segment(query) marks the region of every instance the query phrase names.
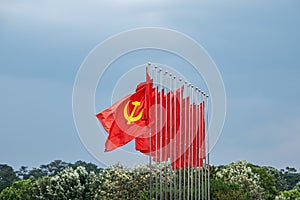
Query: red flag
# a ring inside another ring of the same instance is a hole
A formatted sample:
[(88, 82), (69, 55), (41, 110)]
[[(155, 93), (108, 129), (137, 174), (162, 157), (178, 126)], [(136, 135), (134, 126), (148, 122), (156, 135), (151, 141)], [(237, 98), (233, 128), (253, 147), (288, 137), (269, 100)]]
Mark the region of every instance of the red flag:
[(140, 83), (137, 87), (136, 92), (120, 100), (114, 104), (109, 108), (97, 114), (96, 116), (103, 126), (104, 128), (109, 134), (105, 144), (105, 151), (110, 151), (122, 146), (126, 144), (135, 138), (141, 135), (148, 133), (147, 126), (148, 122), (149, 122), (147, 105), (149, 93), (149, 85), (153, 83), (150, 80), (147, 71), (147, 78), (146, 82)]
[(172, 160), (172, 168), (174, 169), (176, 168), (177, 169), (184, 168), (186, 165), (187, 167), (187, 160), (184, 158), (187, 158), (188, 154), (188, 147), (185, 145), (190, 143), (187, 141), (189, 140), (188, 133), (189, 129), (190, 101), (189, 97), (188, 97), (181, 100), (181, 109), (178, 110), (180, 110), (181, 124), (181, 130), (177, 135), (177, 138), (179, 142), (176, 143), (176, 158)]
[(200, 113), (198, 113), (202, 116), (199, 116), (199, 120), (200, 128), (199, 126), (200, 137), (199, 152), (201, 165), (201, 167), (203, 163), (202, 162), (205, 157), (206, 153), (206, 135), (205, 128), (206, 130), (205, 120), (205, 116), (204, 107), (205, 105), (203, 101), (200, 105)]
[[(170, 145), (176, 134), (179, 128), (180, 109), (180, 97), (182, 97), (183, 90), (184, 89), (180, 88), (176, 90), (176, 93), (171, 92), (164, 96), (164, 90), (156, 94), (156, 90), (152, 99), (152, 107), (157, 101), (157, 111), (152, 114), (152, 119), (151, 134), (151, 138), (136, 138), (136, 150), (138, 150), (145, 154), (149, 155), (150, 151), (150, 139), (152, 144), (152, 156), (154, 160), (158, 162), (161, 161), (167, 161), (170, 156)], [(160, 103), (160, 98), (162, 95), (162, 103)], [(160, 114), (162, 108), (162, 116)], [(162, 128), (160, 123), (160, 122), (162, 122)], [(174, 125), (176, 120), (176, 126)], [(181, 95), (179, 94), (181, 90)], [(155, 97), (157, 99), (155, 102)]]
[[(188, 114), (183, 113), (182, 118), (183, 125), (182, 126), (182, 133), (181, 137), (183, 137), (186, 139), (182, 139), (181, 147), (182, 152), (178, 151), (181, 156), (177, 156), (177, 160), (174, 162), (172, 162), (172, 169), (178, 169), (186, 167), (193, 167), (202, 166), (203, 162), (203, 157), (205, 154), (205, 136), (204, 119), (203, 110), (204, 104), (203, 102), (198, 105), (189, 105), (188, 108), (184, 102), (183, 107), (188, 109), (184, 111)], [(196, 117), (198, 113), (198, 122), (197, 124)], [(179, 143), (176, 148), (180, 148)], [(191, 112), (193, 108), (193, 116)], [(187, 118), (189, 115), (190, 119)]]

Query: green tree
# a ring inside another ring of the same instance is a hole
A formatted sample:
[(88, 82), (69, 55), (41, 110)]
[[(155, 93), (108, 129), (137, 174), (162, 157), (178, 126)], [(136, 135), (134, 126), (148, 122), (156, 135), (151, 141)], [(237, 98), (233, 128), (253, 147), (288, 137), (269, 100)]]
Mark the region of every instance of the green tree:
[(236, 162), (230, 163), (229, 165), (225, 166), (218, 172), (217, 173), (217, 177), (222, 180), (226, 183), (231, 184), (238, 184), (244, 191), (244, 192), (249, 194), (248, 200), (249, 199), (258, 200), (263, 198), (264, 191), (262, 187), (259, 185), (260, 181), (260, 177), (252, 171), (250, 167), (248, 166), (246, 161), (238, 161)]
[(275, 183), (277, 191), (282, 191), (287, 190), (287, 183), (286, 181), (283, 173), (284, 171), (283, 169), (281, 170), (280, 171), (272, 167), (266, 167), (264, 168), (268, 169), (269, 173), (271, 173), (275, 178)]
[(247, 199), (247, 193), (244, 192), (244, 191), (239, 185), (231, 183), (230, 184), (226, 183), (219, 179), (212, 179), (211, 182), (211, 199), (218, 200), (242, 200)]
[(298, 190), (300, 193), (300, 182), (299, 182), (295, 185), (294, 189)]
[(257, 174), (260, 178), (259, 184), (264, 190), (264, 198), (268, 200), (273, 200), (279, 192), (277, 191), (276, 184), (276, 180), (274, 176), (274, 175), (269, 172), (268, 168), (264, 167), (256, 166), (252, 164), (248, 163), (248, 165), (251, 169), (253, 173)]
[(9, 187), (14, 181), (18, 180), (18, 178), (15, 172), (12, 167), (5, 164), (0, 164), (0, 192), (7, 187)]
[(48, 164), (40, 165), (39, 169), (44, 172), (48, 175), (51, 176), (55, 175), (60, 172), (67, 168), (70, 164), (71, 163), (67, 163), (61, 160), (56, 160), (52, 161), (52, 162)]
[(0, 200), (30, 200), (32, 199), (30, 187), (32, 180), (30, 179), (26, 180), (15, 181), (10, 187), (4, 189), (0, 194)]
[(73, 164), (69, 164), (68, 166), (73, 168), (74, 169), (75, 169), (80, 166), (84, 167), (88, 173), (92, 172), (92, 171), (96, 173), (96, 174), (100, 172), (101, 170), (102, 169), (98, 168), (98, 166), (92, 163), (88, 163), (84, 161), (78, 160), (80, 161), (77, 161)]
[(300, 192), (298, 190), (294, 189), (292, 190), (284, 191), (279, 194), (279, 195), (275, 197), (275, 200), (300, 200)]

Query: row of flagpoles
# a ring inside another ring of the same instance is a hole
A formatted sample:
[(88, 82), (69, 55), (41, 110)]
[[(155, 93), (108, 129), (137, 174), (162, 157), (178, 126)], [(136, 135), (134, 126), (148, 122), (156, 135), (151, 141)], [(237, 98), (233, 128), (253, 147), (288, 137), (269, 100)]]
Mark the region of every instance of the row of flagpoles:
[(109, 108), (101, 112), (96, 115), (104, 128), (109, 133), (105, 146), (105, 151), (110, 151), (124, 145), (135, 139), (135, 149), (148, 156), (149, 156), (150, 178), (150, 199), (210, 199), (210, 188), (208, 138), (207, 130), (208, 116), (208, 96), (198, 88), (180, 78), (175, 76), (159, 67), (149, 64), (146, 68), (146, 81), (139, 84), (136, 89), (136, 92), (125, 97), (114, 104)]

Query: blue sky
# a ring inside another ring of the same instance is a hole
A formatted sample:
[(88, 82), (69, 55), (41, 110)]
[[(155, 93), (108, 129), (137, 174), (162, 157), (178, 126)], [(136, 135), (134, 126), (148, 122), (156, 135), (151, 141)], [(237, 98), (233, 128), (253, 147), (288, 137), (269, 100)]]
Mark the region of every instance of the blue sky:
[(298, 104), (300, 100), (300, 59), (300, 2), (296, 0), (281, 1), (277, 0), (255, 1), (205, 1), (155, 0), (75, 1), (67, 0), (46, 2), (29, 0), (29, 1), (0, 1), (0, 88), (1, 92), (0, 109), (0, 163), (7, 163), (17, 168), (22, 165), (35, 166), (57, 159), (73, 162), (79, 159), (97, 163), (80, 142), (72, 117), (72, 89), (77, 71), (84, 59), (95, 46), (110, 36), (129, 29), (148, 26), (166, 27), (180, 31), (192, 37), (206, 49), (217, 65), (223, 78), (227, 95), (227, 116), (223, 132), (218, 143), (212, 151), (212, 164), (224, 164), (241, 159), (261, 165), (269, 165), (279, 168), (292, 166), (300, 170), (300, 108)]

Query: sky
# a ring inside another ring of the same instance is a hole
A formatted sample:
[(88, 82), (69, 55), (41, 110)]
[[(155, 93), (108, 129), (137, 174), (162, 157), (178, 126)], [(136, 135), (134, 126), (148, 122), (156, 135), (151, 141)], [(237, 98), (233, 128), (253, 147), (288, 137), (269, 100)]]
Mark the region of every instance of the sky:
[[(6, 163), (17, 169), (22, 165), (34, 167), (59, 159), (69, 162), (80, 160), (100, 164), (85, 148), (79, 139), (73, 119), (72, 108), (72, 91), (77, 72), (84, 59), (94, 47), (109, 37), (123, 31), (140, 27), (162, 27), (177, 30), (193, 38), (204, 47), (216, 64), (223, 78), (227, 97), (227, 114), (224, 128), (217, 144), (211, 152), (212, 165), (226, 164), (238, 160), (246, 160), (255, 164), (271, 166), (278, 168), (295, 167), (300, 171), (300, 108), (298, 104), (300, 100), (300, 46), (300, 2), (296, 0), (239, 1), (235, 0), (218, 1), (144, 0), (103, 0), (73, 1), (69, 0), (51, 1), (10, 1), (2, 0), (0, 4), (0, 92), (0, 163)], [(150, 61), (134, 55), (132, 64)], [(103, 109), (110, 104), (101, 104)], [(188, 73), (187, 77), (193, 75)]]

